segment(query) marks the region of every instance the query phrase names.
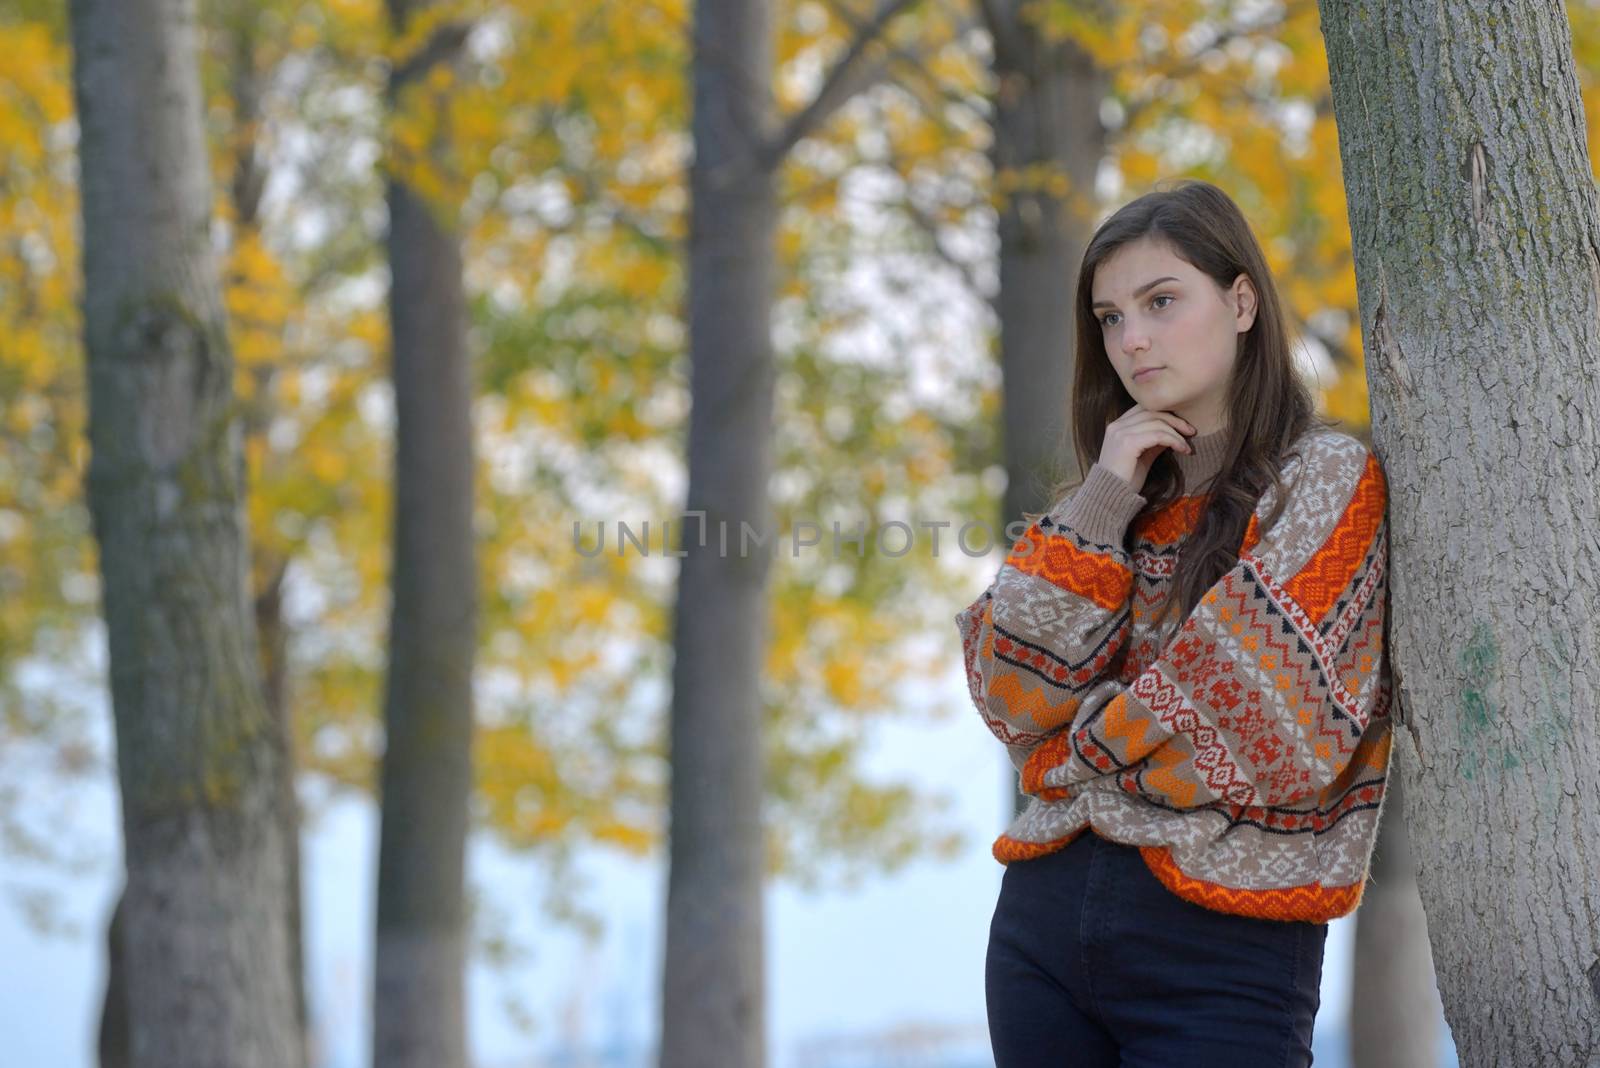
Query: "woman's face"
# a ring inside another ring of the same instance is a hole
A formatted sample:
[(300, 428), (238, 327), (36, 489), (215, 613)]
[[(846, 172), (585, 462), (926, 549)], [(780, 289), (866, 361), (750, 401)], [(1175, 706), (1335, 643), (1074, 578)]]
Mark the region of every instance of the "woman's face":
[(1166, 243), (1146, 236), (1116, 249), (1096, 270), (1091, 289), (1092, 310), (1099, 323), (1106, 354), (1130, 396), (1146, 407), (1174, 412), (1195, 425), (1201, 435), (1222, 427), (1227, 420), (1227, 383), (1237, 353), (1238, 335), (1250, 329), (1256, 313), (1256, 292), (1248, 277), (1241, 273), (1228, 288), (1219, 287), (1211, 278), (1175, 254)]

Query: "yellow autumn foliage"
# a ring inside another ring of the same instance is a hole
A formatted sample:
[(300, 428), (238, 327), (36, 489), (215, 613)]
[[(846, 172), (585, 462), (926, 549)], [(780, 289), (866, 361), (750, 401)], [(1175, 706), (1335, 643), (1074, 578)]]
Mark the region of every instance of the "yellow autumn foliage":
[[(370, 786), (389, 575), (392, 452), (381, 256), (356, 257), (383, 191), (348, 175), (310, 173), (247, 222), (231, 198), (241, 149), (256, 145), (275, 179), (299, 167), (283, 146), (290, 136), (372, 138), (380, 164), (461, 225), (475, 331), (510, 333), (473, 342), (497, 373), (481, 408), (478, 496), (485, 675), (508, 679), (537, 712), (488, 703), (480, 746), (480, 789), (492, 826), (520, 844), (576, 833), (632, 850), (649, 846), (654, 832), (605, 800), (651, 761), (597, 726), (623, 707), (664, 716), (629, 687), (663, 672), (674, 569), (609, 553), (587, 561), (570, 550), (570, 523), (596, 482), (658, 516), (672, 513), (644, 456), (680, 456), (684, 393), (681, 242), (687, 237), (688, 1), (455, 0), (426, 7), (396, 36), (378, 0), (319, 0), (273, 11), (251, 54), (264, 86), (293, 59), (319, 76), (298, 99), (268, 95), (257, 117), (238, 116), (222, 34), (207, 82), (217, 216), (228, 221), (224, 292), (240, 392), (253, 414), (245, 443), (254, 574), (284, 564), (305, 605), (295, 618), (293, 687), (306, 766), (337, 781)], [(1116, 201), (1178, 172), (1211, 176), (1249, 205), (1297, 328), (1327, 319), (1336, 374), (1321, 397), (1329, 413), (1359, 428), (1368, 418), (1360, 322), (1339, 156), (1315, 3), (1288, 4), (1284, 20), (1204, 59), (1192, 55), (1199, 20), (1224, 12), (1215, 0), (1142, 1), (1091, 14), (1090, 5), (1034, 3), (1029, 17), (1085, 48), (1102, 64), (1131, 125), (1109, 130), (1103, 170)], [(8, 252), (0, 260), (0, 650), (28, 650), (91, 619), (94, 561), (81, 495), (87, 468), (68, 52), (47, 25), (0, 19), (0, 228)], [(930, 210), (952, 224), (1029, 189), (1065, 198), (1088, 221), (1110, 205), (1041, 163), (987, 175), (981, 101), (990, 75), (955, 32), (962, 13), (927, 9), (895, 33), (926, 58), (918, 70), (892, 61), (889, 91), (838, 114), (781, 167), (780, 292), (806, 314), (810, 349), (858, 329), (877, 309), (825, 306), (810, 260), (848, 248), (841, 177), (875, 168), (911, 188), (952, 187)], [(895, 680), (938, 668), (894, 646), (903, 621), (874, 594), (884, 572), (860, 565), (849, 593), (828, 589), (808, 562), (779, 560), (762, 663), (777, 740), (799, 748), (807, 717), (853, 722), (895, 706)], [(932, 494), (971, 458), (926, 414), (852, 429), (851, 452), (824, 453), (849, 493), (874, 506), (892, 495)], [(795, 109), (850, 32), (827, 4), (779, 6), (779, 107)], [(383, 113), (383, 77), (452, 20), (494, 23), (467, 64), (434, 67)], [(1591, 147), (1600, 121), (1600, 14), (1569, 3)], [(793, 782), (848, 769), (844, 751), (811, 749), (785, 770)], [(815, 422), (827, 380), (779, 416), (784, 435)], [(569, 748), (603, 753), (591, 785), (562, 776)], [(869, 823), (887, 812), (884, 796), (853, 795), (840, 808)], [(536, 731), (540, 715), (583, 724), (577, 744)], [(1265, 103), (1295, 102), (1310, 125), (1291, 132)], [(359, 198), (335, 229), (317, 230), (339, 195)], [(973, 405), (980, 419), (997, 417), (991, 390)], [(793, 840), (776, 838), (772, 855), (798, 861)], [(540, 208), (513, 207), (536, 184)]]

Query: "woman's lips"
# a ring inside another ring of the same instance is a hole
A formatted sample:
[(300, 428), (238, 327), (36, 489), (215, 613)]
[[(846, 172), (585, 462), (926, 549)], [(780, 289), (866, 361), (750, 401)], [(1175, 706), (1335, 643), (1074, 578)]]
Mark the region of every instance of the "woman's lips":
[(1133, 381), (1142, 381), (1150, 375), (1155, 373), (1164, 368), (1159, 367), (1147, 368), (1136, 373), (1133, 377)]

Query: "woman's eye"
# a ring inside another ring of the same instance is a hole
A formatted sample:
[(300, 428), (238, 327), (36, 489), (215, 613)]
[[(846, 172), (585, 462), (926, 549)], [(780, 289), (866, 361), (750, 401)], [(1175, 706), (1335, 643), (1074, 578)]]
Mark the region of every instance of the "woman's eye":
[[(1151, 299), (1152, 306), (1161, 307), (1166, 307), (1166, 304), (1156, 305), (1156, 301), (1171, 301), (1176, 299), (1174, 295), (1168, 294), (1159, 294)], [(1110, 312), (1098, 320), (1103, 327), (1114, 325), (1113, 319), (1120, 313)]]

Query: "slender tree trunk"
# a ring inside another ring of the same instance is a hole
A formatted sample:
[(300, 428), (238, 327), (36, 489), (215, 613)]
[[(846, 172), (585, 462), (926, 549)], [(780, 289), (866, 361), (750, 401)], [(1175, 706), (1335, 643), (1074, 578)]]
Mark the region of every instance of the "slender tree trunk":
[(1592, 369), (1600, 360), (1600, 225), (1567, 19), (1560, 4), (1486, 5), (1389, 0), (1321, 3), (1351, 222), (1377, 447), (1391, 483), (1391, 643), (1400, 708), (1396, 757), (1442, 1003), (1463, 1065), (1591, 1065), (1600, 1050), (1600, 797), (1599, 634), (1590, 624), (1600, 599), (1595, 570), (1600, 393)]
[(1367, 885), (1355, 917), (1354, 967), (1350, 979), (1350, 1061), (1353, 1068), (1408, 1068), (1438, 1064), (1444, 1034), (1438, 1025), (1440, 1006), (1428, 940), (1427, 922), (1418, 892), (1406, 821), (1402, 818), (1403, 792), (1396, 778), (1387, 787), (1395, 793), (1384, 806)]
[[(381, 771), (381, 822), (375, 974), (373, 1055), (375, 1068), (459, 1068), (465, 1064), (464, 972), (466, 923), (464, 869), (469, 810), (474, 693), (472, 684), (478, 603), (473, 524), (472, 380), (467, 347), (462, 255), (452, 210), (424, 200), (402, 175), (388, 181), (390, 301), (396, 428), (393, 589), (385, 699), (386, 744)], [(421, 5), (392, 0), (390, 11), (397, 32)], [(408, 65), (392, 85), (391, 97), (424, 70)], [(447, 152), (443, 133), (431, 149), (441, 164)]]
[[(1072, 462), (1059, 451), (1069, 418), (1074, 340), (1073, 288), (1096, 206), (1094, 176), (1105, 151), (1105, 132), (1098, 115), (1109, 81), (1090, 55), (1072, 41), (1049, 41), (1023, 12), (1023, 0), (990, 0), (982, 5), (993, 44), (993, 137), (989, 156), (996, 175), (1042, 167), (1067, 180), (1064, 186), (1036, 182), (1009, 193), (998, 216), (999, 285), (995, 300), (1002, 371), (1002, 435), (1007, 484), (999, 527), (1045, 509), (1056, 462)], [(1015, 773), (1010, 775), (1014, 811), (1019, 813), (1028, 800)]]
[(279, 817), (283, 832), (287, 918), (291, 957), (291, 975), (295, 990), (296, 1035), (299, 1045), (295, 1065), (308, 1064), (308, 1026), (309, 1008), (306, 994), (303, 931), (301, 841), (300, 836), (301, 819), (297, 791), (297, 762), (294, 750), (292, 707), (288, 698), (287, 631), (282, 615), (286, 562), (278, 564), (254, 600), (259, 640), (259, 652), (265, 695), (279, 753)]
[[(280, 818), (283, 827), (292, 965), (300, 1049), (296, 1065), (308, 1064), (309, 1010), (305, 979), (301, 828), (293, 708), (289, 698), (288, 633), (283, 614), (283, 587), (289, 561), (260, 557), (260, 548), (252, 573), (265, 576), (254, 600), (264, 692), (280, 753)], [(235, 131), (243, 135), (236, 139), (230, 192), (239, 233), (255, 232), (260, 226), (260, 205), (266, 179), (258, 135), (264, 123), (258, 53), (258, 36), (262, 9), (248, 0), (231, 0), (215, 9), (222, 24), (223, 43), (232, 61), (230, 69)], [(266, 435), (272, 421), (268, 395), (276, 367), (259, 367), (256, 403), (244, 415), (243, 429), (247, 440)]]
[(883, 0), (869, 19), (855, 22), (855, 33), (809, 103), (777, 122), (770, 86), (775, 72), (772, 0), (696, 0), (694, 20), (687, 317), (690, 349), (692, 407), (688, 443), (688, 521), (680, 527), (682, 560), (674, 624), (668, 901), (660, 1063), (666, 1068), (695, 1068), (708, 1064), (758, 1068), (765, 1060), (763, 884), (768, 850), (761, 816), (764, 788), (760, 670), (767, 638), (767, 584), (775, 527), (769, 497), (776, 374), (770, 329), (776, 270), (776, 172), (794, 145), (821, 126), (840, 106), (885, 75), (886, 64), (868, 48), (916, 0)]
[(99, 1068), (127, 1068), (129, 1061), (127, 996), (126, 991), (126, 967), (123, 951), (124, 908), (125, 894), (119, 894), (107, 931), (107, 977), (102, 1000), (102, 1012), (97, 1035), (97, 1056)]
[(218, 270), (209, 240), (211, 185), (202, 125), (192, 0), (73, 0), (74, 89), (80, 128), (85, 340), (88, 355), (90, 459), (87, 490), (100, 557), (127, 867), (120, 931), (126, 974), (127, 1063), (133, 1066), (278, 1066), (293, 1063), (295, 1019), (279, 807), (278, 753), (260, 684), (249, 595), (240, 443)]
[(688, 511), (704, 511), (704, 524), (686, 523), (676, 609), (671, 725), (670, 848), (660, 1065), (664, 1068), (698, 1068), (711, 1064), (755, 1068), (765, 1063), (763, 766), (758, 679), (766, 642), (767, 581), (771, 544), (740, 546), (745, 523), (763, 539), (774, 529), (768, 497), (775, 377), (769, 321), (775, 270), (775, 193), (772, 172), (759, 161), (759, 143), (768, 128), (773, 57), (768, 0), (698, 0), (695, 11), (688, 309), (692, 403), (688, 445)]

